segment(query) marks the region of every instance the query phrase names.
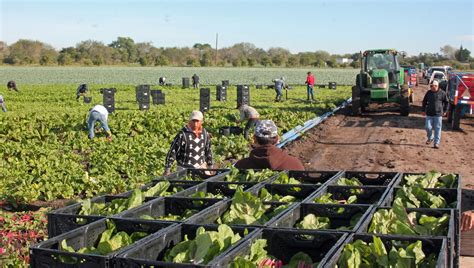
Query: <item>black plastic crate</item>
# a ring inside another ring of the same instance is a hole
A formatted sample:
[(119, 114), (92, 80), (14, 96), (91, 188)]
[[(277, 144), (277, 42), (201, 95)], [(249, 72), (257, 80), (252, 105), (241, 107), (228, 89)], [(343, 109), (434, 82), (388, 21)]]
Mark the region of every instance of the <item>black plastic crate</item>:
[(272, 222), (268, 227), (281, 228), (297, 228), (294, 226), (309, 214), (313, 214), (317, 217), (326, 217), (330, 219), (330, 228), (326, 229), (319, 229), (322, 230), (335, 230), (341, 227), (349, 227), (351, 224), (351, 219), (359, 214), (360, 217), (351, 229), (341, 230), (339, 231), (349, 231), (354, 232), (358, 230), (364, 222), (367, 217), (372, 211), (372, 206), (366, 205), (352, 205), (310, 204), (306, 204), (302, 203), (297, 205), (277, 219)]
[[(95, 245), (98, 241), (102, 233), (107, 229), (106, 222), (107, 219), (103, 219), (77, 229), (49, 239), (31, 247), (30, 248), (30, 261), (31, 267), (112, 267), (111, 260), (114, 256), (131, 248), (135, 245), (143, 242), (162, 232), (166, 233), (169, 227), (176, 225), (175, 223), (165, 222), (118, 219), (111, 219), (115, 224), (118, 231), (124, 231), (130, 234), (134, 232), (147, 232), (149, 235), (133, 244), (123, 248), (104, 256), (93, 254), (72, 253), (60, 250), (60, 242), (65, 239), (68, 245), (74, 248), (76, 251), (81, 248)], [(64, 263), (58, 258), (61, 256), (66, 256), (77, 257), (79, 263), (73, 265)]]
[[(434, 235), (426, 236), (419, 236), (428, 238), (435, 237), (446, 237), (447, 243), (448, 260), (450, 263), (459, 256), (459, 247), (456, 238), (455, 214), (455, 210), (449, 209), (440, 209), (418, 208), (406, 208), (407, 214), (413, 212), (419, 212), (419, 215), (423, 214), (429, 216), (440, 217), (445, 214), (449, 215), (449, 221), (447, 229), (445, 235), (439, 236), (432, 236)], [(360, 226), (359, 232), (363, 233), (367, 233), (373, 218), (374, 214), (378, 211), (382, 209), (391, 209), (391, 207), (380, 207), (373, 210), (367, 218), (365, 222)], [(404, 236), (406, 235), (400, 234), (390, 234), (393, 235)]]
[[(125, 218), (142, 219), (143, 216), (150, 216), (154, 218), (157, 218), (161, 216), (174, 215), (178, 215), (180, 216), (188, 210), (194, 210), (198, 211), (195, 214), (199, 213), (221, 201), (221, 199), (199, 198), (170, 197), (169, 197), (152, 200), (140, 206), (133, 208), (122, 213), (117, 217), (121, 218)], [(173, 220), (165, 219), (168, 221), (175, 221)], [(187, 220), (182, 220), (181, 222)]]
[(257, 185), (248, 190), (249, 191), (254, 193), (259, 196), (264, 187), (272, 196), (276, 194), (282, 197), (287, 196), (291, 196), (295, 197), (295, 202), (301, 201), (314, 193), (319, 190), (320, 186), (315, 184), (268, 184), (264, 183), (263, 185)]
[[(229, 172), (222, 173), (215, 176), (209, 179), (208, 181), (226, 181), (226, 176), (232, 172), (229, 170), (228, 169)], [(282, 171), (277, 171), (273, 170), (274, 174), (266, 178), (264, 178), (266, 179), (258, 182), (259, 183), (265, 183), (265, 182), (269, 183), (276, 179), (278, 176)], [(239, 175), (247, 174), (252, 171), (256, 173), (259, 172), (264, 171), (261, 169), (239, 169)], [(256, 182), (246, 181), (241, 181), (244, 182), (249, 182), (254, 183)]]
[(203, 181), (214, 177), (227, 172), (230, 170), (228, 169), (182, 169), (178, 171), (177, 171), (166, 176), (162, 176), (154, 178), (153, 181), (162, 180), (166, 179), (167, 180), (172, 180), (174, 181), (183, 180), (184, 177), (189, 176), (193, 177), (194, 181)]
[[(82, 202), (80, 202), (47, 213), (48, 222), (47, 226), (48, 230), (48, 236), (51, 238), (70, 231), (85, 225), (92, 222), (105, 218), (105, 216), (101, 215), (80, 215), (78, 214), (82, 207)], [(106, 203), (110, 202), (115, 199), (125, 199), (129, 197), (125, 196), (116, 196), (107, 195), (96, 197), (91, 199), (91, 203)]]
[(266, 248), (267, 254), (281, 260), (284, 264), (288, 264), (292, 256), (299, 252), (303, 252), (309, 255), (314, 262), (320, 262), (317, 267), (325, 267), (325, 264), (337, 249), (343, 244), (347, 237), (347, 234), (343, 232), (325, 232), (313, 230), (299, 230), (277, 229), (269, 229), (265, 228), (258, 231), (253, 235), (244, 240), (240, 245), (236, 246), (227, 254), (214, 261), (215, 267), (227, 267), (236, 257), (248, 255), (252, 244), (258, 239), (267, 239), (267, 244)]
[[(169, 230), (167, 233), (155, 237), (117, 256), (114, 260), (114, 266), (118, 268), (135, 267), (216, 267), (211, 264), (212, 261), (207, 265), (162, 262), (166, 250), (170, 249), (183, 240), (185, 235), (187, 235), (190, 241), (195, 238), (195, 234), (197, 229), (202, 226), (208, 231), (217, 230), (218, 226), (216, 225), (203, 225), (181, 224)], [(239, 245), (247, 236), (251, 236), (256, 230), (256, 228), (232, 226), (232, 230), (240, 234), (241, 240), (235, 243), (234, 246)], [(220, 256), (226, 256), (232, 247), (222, 252)], [(219, 259), (218, 255), (215, 259)]]
[[(454, 189), (440, 188), (434, 189), (422, 188), (426, 191), (432, 194), (441, 196), (446, 200), (447, 206), (452, 203), (456, 201), (456, 206), (454, 207), (447, 207), (446, 208), (450, 209), (454, 209), (458, 212), (455, 212), (455, 218), (459, 218), (459, 213), (461, 206), (461, 197), (463, 197), (459, 194), (458, 189)], [(395, 199), (397, 191), (403, 187), (395, 187), (389, 191), (384, 201), (385, 205), (391, 206), (392, 204)]]
[(197, 185), (184, 190), (173, 196), (178, 197), (189, 197), (198, 192), (201, 192), (222, 195), (227, 198), (232, 198), (236, 191), (237, 187), (242, 187), (244, 191), (249, 189), (259, 183), (253, 182), (233, 182), (211, 181), (207, 181)]
[(294, 170), (288, 170), (290, 171), (286, 171), (289, 177), (291, 177), (299, 181), (304, 184), (315, 184), (322, 185), (331, 181), (341, 176), (342, 172), (338, 171), (328, 171), (308, 170), (304, 171)]
[(377, 205), (375, 206), (385, 205), (386, 200), (386, 196), (391, 188), (386, 187), (370, 186), (338, 186), (328, 185), (323, 188), (319, 191), (305, 199), (303, 203), (314, 203), (314, 199), (328, 193), (332, 194), (331, 198), (335, 200), (341, 200), (340, 204), (343, 204), (342, 200), (347, 200), (350, 196), (354, 195), (357, 197), (357, 201), (354, 204)]
[(336, 185), (340, 178), (347, 178), (345, 179), (357, 178), (361, 182), (363, 186), (384, 186), (388, 187), (397, 186), (400, 181), (400, 173), (394, 172), (365, 172), (347, 171), (343, 171), (339, 178), (332, 180), (330, 184)]
[[(401, 236), (391, 235), (374, 235), (381, 239), (384, 244), (388, 253), (392, 247), (392, 241), (405, 241), (409, 243), (413, 243), (419, 240), (422, 242), (423, 251), (427, 257), (432, 252), (437, 256), (437, 260), (436, 267), (449, 267), (449, 263), (447, 253), (447, 241), (445, 238), (441, 238), (435, 237), (436, 238), (416, 237)], [(373, 243), (373, 235), (361, 234), (350, 234), (343, 245), (336, 250), (331, 258), (327, 262), (325, 267), (335, 267), (343, 251), (345, 245), (346, 245), (360, 239), (361, 240), (367, 243)]]
[[(216, 204), (208, 209), (204, 212), (199, 214), (193, 215), (192, 217), (188, 218), (187, 223), (194, 224), (217, 224), (217, 220), (228, 210), (229, 210), (233, 200), (225, 200)], [(253, 223), (248, 225), (242, 224), (227, 224), (234, 226), (250, 226), (257, 227), (266, 226), (274, 220), (293, 207), (296, 203), (269, 202), (262, 202), (266, 205), (270, 205), (270, 208), (267, 210), (266, 215), (271, 214), (275, 208), (281, 205), (289, 205), (286, 209), (275, 215), (262, 225), (258, 223)]]
[(232, 126), (227, 126), (219, 128), (219, 134), (225, 136), (236, 135), (240, 135), (243, 133), (244, 129), (240, 127)]
[[(406, 185), (405, 184), (405, 176), (410, 175), (424, 175), (427, 173), (400, 173), (401, 177), (400, 186)], [(460, 192), (461, 190), (461, 184), (462, 186), (461, 180), (461, 176), (458, 174), (456, 174), (456, 181), (457, 179), (456, 187), (453, 187), (453, 189), (459, 189)], [(446, 175), (444, 172), (443, 175)]]
[[(175, 188), (182, 188), (182, 189), (178, 191), (178, 192), (167, 196), (173, 196), (181, 191), (199, 184), (200, 183), (202, 183), (200, 181), (196, 181), (176, 180), (171, 180), (161, 179), (163, 180), (156, 179), (158, 180), (153, 180), (152, 182), (145, 185), (141, 187), (141, 191), (145, 191), (154, 186), (158, 183), (164, 181), (169, 181), (170, 185), (167, 191), (168, 192), (172, 191), (174, 187)], [(131, 190), (129, 191), (128, 191), (118, 195), (119, 196), (130, 196), (133, 192), (135, 190)], [(148, 198), (149, 199), (152, 197)]]

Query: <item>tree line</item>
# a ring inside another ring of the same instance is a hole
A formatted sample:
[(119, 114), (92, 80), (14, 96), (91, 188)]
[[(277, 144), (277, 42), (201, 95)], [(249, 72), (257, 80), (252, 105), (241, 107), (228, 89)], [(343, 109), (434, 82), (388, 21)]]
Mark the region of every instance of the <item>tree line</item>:
[[(309, 66), (322, 68), (326, 67), (331, 68), (345, 67), (360, 68), (359, 53), (333, 54), (321, 50), (313, 52), (302, 52), (294, 54), (287, 49), (279, 47), (275, 47), (265, 50), (250, 43), (239, 43), (216, 50), (209, 44), (196, 43), (191, 47), (155, 47), (149, 42), (141, 42), (137, 43), (130, 37), (119, 37), (108, 45), (98, 41), (90, 40), (82, 41), (74, 47), (66, 47), (58, 51), (51, 46), (39, 41), (21, 39), (10, 45), (0, 41), (0, 63), (7, 65), (38, 65), (49, 66), (53, 65), (70, 66), (130, 65), (151, 66), (191, 66), (196, 67), (219, 66), (248, 67), (260, 66), (269, 67), (305, 67)], [(448, 45), (440, 48), (440, 53), (421, 53), (417, 56), (403, 57), (400, 63), (415, 65), (419, 63), (424, 63), (429, 66), (436, 65), (451, 65), (458, 69), (474, 69), (474, 63), (469, 51), (461, 46), (459, 50)], [(338, 58), (346, 58), (353, 61), (342, 63), (337, 61)]]

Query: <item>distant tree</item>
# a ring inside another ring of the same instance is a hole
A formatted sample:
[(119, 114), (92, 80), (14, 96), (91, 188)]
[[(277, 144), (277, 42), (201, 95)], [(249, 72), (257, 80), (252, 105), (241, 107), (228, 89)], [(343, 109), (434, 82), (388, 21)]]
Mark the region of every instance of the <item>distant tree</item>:
[(133, 39), (128, 37), (118, 37), (117, 40), (112, 42), (109, 46), (110, 47), (117, 49), (120, 53), (122, 57), (122, 62), (128, 63), (132, 63), (137, 61), (138, 53), (136, 46)]
[(0, 41), (0, 65), (2, 62), (3, 64), (6, 57), (7, 57), (9, 53), (9, 49), (6, 43), (2, 41)]
[(467, 49), (463, 48), (463, 46), (461, 45), (459, 50), (456, 53), (455, 57), (458, 61), (463, 62), (467, 62), (469, 60), (470, 56), (470, 51)]
[(444, 57), (451, 60), (456, 58), (455, 57), (455, 56), (457, 52), (457, 49), (449, 45), (446, 45), (440, 48), (440, 52), (443, 53)]

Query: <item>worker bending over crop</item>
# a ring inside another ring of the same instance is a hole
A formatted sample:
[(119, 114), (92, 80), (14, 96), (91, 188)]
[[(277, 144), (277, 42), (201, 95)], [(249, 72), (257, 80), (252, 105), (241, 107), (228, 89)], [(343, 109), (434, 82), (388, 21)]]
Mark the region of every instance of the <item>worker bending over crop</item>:
[(239, 110), (240, 114), (240, 119), (236, 120), (237, 123), (244, 122), (242, 121), (247, 120), (247, 122), (244, 131), (244, 137), (247, 139), (249, 135), (250, 129), (255, 126), (258, 121), (260, 116), (256, 109), (248, 105), (241, 103), (240, 103), (237, 108)]
[(89, 133), (89, 139), (93, 139), (95, 135), (95, 124), (98, 120), (99, 122), (106, 133), (107, 138), (108, 142), (112, 140), (112, 135), (107, 122), (108, 120), (108, 111), (104, 106), (100, 105), (96, 105), (90, 110), (87, 121)]
[(250, 153), (250, 157), (239, 160), (235, 165), (236, 168), (243, 169), (264, 169), (268, 168), (274, 170), (304, 170), (304, 167), (300, 160), (294, 157), (289, 155), (281, 149), (276, 147), (276, 145), (279, 141), (278, 130), (273, 121), (269, 120), (260, 120), (255, 127), (254, 136), (254, 148)]
[(12, 80), (11, 80), (7, 82), (7, 88), (10, 90), (14, 90), (18, 92), (20, 91), (17, 89), (16, 82)]
[(203, 121), (203, 114), (199, 111), (192, 111), (188, 124), (183, 127), (175, 137), (167, 154), (166, 158), (164, 175), (170, 174), (173, 163), (177, 161), (178, 167), (185, 168), (212, 168), (213, 163), (210, 137), (207, 131), (202, 127)]
[(76, 101), (79, 101), (79, 98), (82, 96), (86, 96), (86, 95), (88, 91), (88, 89), (87, 84), (82, 84), (77, 88), (76, 95)]

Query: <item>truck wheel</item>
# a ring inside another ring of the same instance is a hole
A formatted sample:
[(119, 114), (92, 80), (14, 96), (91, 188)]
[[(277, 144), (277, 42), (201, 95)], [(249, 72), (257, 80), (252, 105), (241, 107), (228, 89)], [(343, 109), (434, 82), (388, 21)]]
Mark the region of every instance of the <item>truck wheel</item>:
[(408, 94), (408, 87), (405, 85), (403, 85), (400, 92), (400, 115), (403, 116), (408, 116), (410, 111), (409, 97)]
[(454, 106), (450, 103), (448, 104), (447, 115), (447, 123), (450, 124), (452, 123)]
[(457, 104), (459, 105), (454, 106), (453, 112), (452, 123), (452, 129), (455, 130), (460, 130), (460, 121), (462, 106), (462, 105)]
[(414, 91), (413, 88), (409, 97), (409, 102), (412, 103), (414, 102)]
[(361, 110), (360, 108), (361, 104), (360, 95), (360, 88), (357, 86), (353, 86), (352, 89), (352, 115), (359, 115), (361, 114)]

